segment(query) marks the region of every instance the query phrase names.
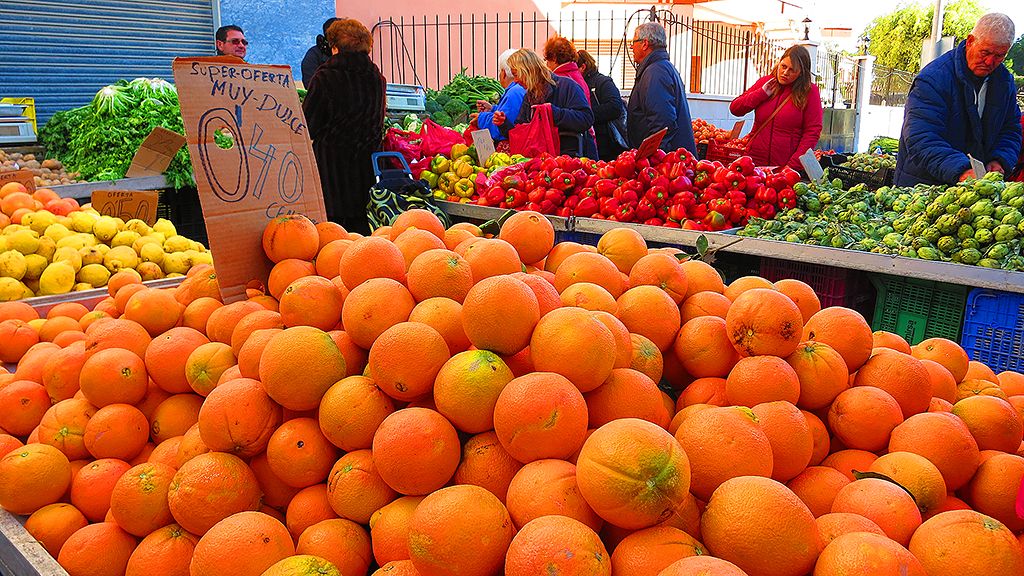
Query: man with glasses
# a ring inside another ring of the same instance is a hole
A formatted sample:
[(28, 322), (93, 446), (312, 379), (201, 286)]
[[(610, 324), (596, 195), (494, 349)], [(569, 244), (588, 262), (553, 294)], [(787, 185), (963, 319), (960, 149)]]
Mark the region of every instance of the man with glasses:
[(1014, 39), (1014, 24), (1007, 15), (990, 12), (979, 19), (967, 39), (926, 66), (915, 79), (908, 96), (895, 176), (895, 185), (910, 186), (918, 183), (937, 184), (953, 184), (975, 175), (969, 156), (982, 163), (987, 171), (1008, 172), (1015, 166), (1022, 144), (1021, 113), (1016, 102), (1014, 77), (1002, 63)]
[(669, 152), (683, 147), (695, 154), (696, 150), (684, 85), (677, 70), (669, 60), (666, 30), (661, 24), (654, 22), (640, 24), (635, 31), (631, 46), (633, 58), (638, 65), (635, 83), (627, 103), (627, 132), (630, 147), (636, 148), (649, 136), (665, 128), (669, 129), (661, 143), (660, 148)]
[(216, 32), (215, 38), (216, 49), (218, 55), (232, 55), (244, 60), (247, 52), (248, 42), (245, 37), (242, 28), (236, 25), (226, 25), (219, 28)]

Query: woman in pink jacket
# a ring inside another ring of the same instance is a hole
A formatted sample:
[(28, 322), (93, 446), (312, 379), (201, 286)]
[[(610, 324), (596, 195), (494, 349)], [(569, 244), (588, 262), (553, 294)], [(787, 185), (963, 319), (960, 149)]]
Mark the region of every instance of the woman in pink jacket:
[(748, 145), (748, 152), (757, 165), (770, 166), (786, 165), (802, 171), (799, 156), (817, 145), (822, 129), (822, 107), (818, 87), (812, 80), (810, 56), (806, 48), (795, 44), (785, 52), (772, 73), (757, 80), (753, 86), (731, 103), (730, 110), (733, 115), (742, 116), (754, 110), (755, 117)]

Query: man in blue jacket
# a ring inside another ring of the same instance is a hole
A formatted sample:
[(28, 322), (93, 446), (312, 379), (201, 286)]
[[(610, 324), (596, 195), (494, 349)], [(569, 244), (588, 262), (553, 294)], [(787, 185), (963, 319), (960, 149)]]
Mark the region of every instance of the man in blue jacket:
[(1014, 24), (1007, 15), (991, 13), (981, 17), (965, 41), (927, 65), (917, 76), (908, 95), (895, 176), (895, 185), (910, 186), (918, 183), (937, 184), (953, 184), (974, 175), (968, 155), (984, 164), (987, 171), (1007, 172), (1013, 169), (1021, 148), (1020, 110), (1016, 102), (1013, 76), (1002, 63), (1014, 39)]
[(627, 129), (629, 144), (634, 148), (638, 147), (644, 139), (664, 128), (669, 128), (659, 147), (667, 151), (685, 148), (696, 155), (696, 149), (684, 85), (677, 70), (669, 60), (665, 27), (655, 22), (646, 22), (637, 27), (632, 42), (633, 58), (639, 65), (634, 86), (629, 98), (627, 108)]

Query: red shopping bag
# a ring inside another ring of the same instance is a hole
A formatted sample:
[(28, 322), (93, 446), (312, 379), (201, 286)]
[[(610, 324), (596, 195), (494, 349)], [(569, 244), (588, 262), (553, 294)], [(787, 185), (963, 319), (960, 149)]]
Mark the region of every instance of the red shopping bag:
[(382, 147), (384, 151), (400, 153), (408, 162), (412, 162), (422, 157), (422, 143), (419, 133), (406, 131), (392, 127), (387, 130)]
[(449, 156), (453, 145), (464, 143), (464, 139), (462, 134), (454, 130), (445, 127), (438, 124), (430, 119), (426, 119), (422, 127), (420, 133), (422, 140), (421, 151), (424, 156), (442, 155)]
[(533, 106), (533, 117), (528, 123), (518, 124), (509, 131), (509, 145), (511, 153), (518, 154), (531, 158), (537, 157), (544, 153), (557, 157), (560, 153), (560, 141), (558, 131), (553, 119), (552, 109), (549, 103)]

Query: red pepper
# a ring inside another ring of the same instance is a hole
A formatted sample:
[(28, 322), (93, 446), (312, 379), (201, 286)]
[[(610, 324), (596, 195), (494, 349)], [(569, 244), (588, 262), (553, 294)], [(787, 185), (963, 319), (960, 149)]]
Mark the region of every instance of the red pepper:
[(665, 204), (669, 197), (668, 193), (664, 187), (659, 185), (654, 185), (648, 189), (644, 196), (647, 199), (656, 206), (660, 206)]
[(648, 187), (652, 185), (653, 180), (659, 176), (659, 174), (657, 170), (651, 167), (647, 167), (640, 170), (638, 178), (643, 187)]
[(563, 201), (562, 205), (570, 208), (571, 209), (575, 208), (578, 204), (581, 198), (577, 195), (574, 194), (567, 197)]
[(573, 215), (572, 209), (567, 207), (563, 207), (556, 210), (556, 215), (561, 216), (559, 217), (567, 218)]
[(745, 190), (750, 191), (755, 191), (758, 187), (763, 185), (763, 178), (759, 176), (755, 175), (749, 175), (751, 176), (746, 176), (745, 181), (746, 183)]
[(636, 173), (636, 150), (630, 150), (621, 153), (613, 163), (614, 172), (620, 177), (627, 178), (632, 178)]
[(506, 189), (515, 188), (520, 188), (523, 186), (523, 182), (519, 175), (510, 175), (505, 177), (502, 181), (502, 187)]
[(765, 203), (773, 205), (777, 204), (777, 191), (772, 188), (768, 187), (764, 187), (758, 192), (762, 195), (758, 199)]
[(785, 180), (788, 186), (791, 187), (797, 183), (800, 182), (801, 178), (799, 173), (791, 168), (787, 166), (782, 169), (781, 174)]
[(745, 205), (747, 201), (746, 195), (743, 191), (739, 190), (732, 190), (727, 193), (726, 198), (734, 207), (741, 207)]
[(554, 177), (551, 184), (554, 188), (563, 192), (573, 188), (576, 182), (576, 178), (570, 173), (564, 172)]
[(686, 206), (682, 204), (673, 204), (669, 209), (668, 219), (672, 221), (680, 222), (687, 218), (688, 214), (688, 211)]
[(665, 221), (664, 220), (663, 226), (673, 228), (681, 228), (680, 222), (669, 220)]
[(608, 198), (602, 198), (599, 203), (599, 210), (602, 215), (606, 217), (614, 215), (617, 211), (619, 206), (619, 201), (615, 198), (610, 197)]
[(693, 192), (689, 191), (682, 191), (674, 194), (669, 202), (674, 205), (681, 204), (688, 209), (696, 205), (697, 201)]
[(613, 179), (617, 177), (617, 175), (614, 166), (610, 163), (603, 163), (597, 170), (596, 174), (602, 179)]
[(598, 195), (595, 189), (590, 187), (585, 187), (580, 190), (579, 195), (581, 198), (585, 197), (598, 198)]
[(564, 202), (565, 198), (565, 193), (562, 191), (555, 188), (550, 188), (545, 191), (544, 200), (551, 202), (555, 206), (560, 206)]
[(766, 203), (760, 206), (757, 211), (758, 215), (763, 218), (768, 219), (772, 219), (776, 213), (776, 209), (774, 205)]
[(740, 172), (745, 177), (753, 174), (755, 166), (751, 156), (742, 156), (735, 160), (730, 164), (729, 169), (732, 171)]
[(644, 221), (656, 217), (657, 213), (657, 208), (650, 200), (644, 197), (637, 204), (635, 210), (635, 218), (639, 221)]
[(617, 186), (613, 179), (602, 179), (597, 181), (594, 187), (599, 197), (611, 197)]
[(729, 219), (732, 224), (736, 225), (741, 223), (745, 224), (747, 217), (747, 209), (742, 206), (736, 206), (734, 205), (731, 213)]
[(727, 218), (722, 214), (716, 211), (712, 210), (704, 217), (703, 222), (706, 226), (712, 230), (720, 230), (725, 228), (727, 224)]
[(533, 178), (532, 178), (523, 183), (521, 188), (524, 192), (528, 193), (540, 186), (540, 182)]
[(618, 187), (612, 195), (619, 201), (620, 204), (630, 203), (634, 204), (638, 201), (639, 197), (636, 191), (628, 188)]
[(598, 201), (592, 197), (582, 197), (574, 209), (574, 214), (577, 216), (586, 217), (590, 217), (599, 212), (599, 208)]
[(524, 191), (514, 188), (510, 188), (506, 191), (505, 202), (508, 206), (508, 207), (515, 208), (525, 205), (527, 201), (527, 195)]
[(558, 207), (552, 202), (546, 199), (540, 203), (539, 211), (544, 214), (553, 214)]
[(777, 204), (780, 210), (787, 210), (796, 206), (796, 195), (793, 189), (787, 188), (777, 193)]
[(741, 173), (739, 172), (727, 171), (724, 177), (724, 182), (729, 190), (738, 190), (743, 191), (746, 187), (746, 177)]
[(688, 210), (689, 218), (697, 220), (701, 220), (708, 214), (708, 209), (706, 204), (697, 204)]
[(687, 219), (681, 223), (681, 228), (688, 230), (706, 230), (707, 228), (700, 220), (694, 219)]
[(660, 226), (664, 225), (664, 221), (660, 218), (654, 217), (644, 221), (644, 224), (652, 226)]
[(733, 206), (726, 198), (719, 198), (711, 200), (707, 204), (708, 212), (717, 212), (727, 218), (731, 214), (732, 206)]
[(502, 202), (505, 198), (506, 192), (500, 186), (493, 186), (487, 190), (483, 198), (485, 198), (489, 205), (496, 206)]
[(692, 186), (691, 180), (687, 176), (680, 175), (670, 181), (669, 190), (673, 193), (677, 193), (683, 191), (690, 190)]
[(529, 202), (534, 203), (539, 203), (545, 196), (547, 188), (542, 186), (538, 186), (532, 190), (527, 193), (527, 197)]
[(540, 170), (549, 172), (559, 167), (558, 163), (555, 157), (545, 154), (541, 156)]
[(620, 204), (620, 205), (615, 215), (616, 219), (621, 222), (631, 222), (635, 220), (636, 215), (634, 206), (629, 204)]
[(643, 191), (643, 187), (639, 181), (634, 179), (630, 179), (622, 182), (621, 187), (627, 189), (634, 190), (638, 195)]

